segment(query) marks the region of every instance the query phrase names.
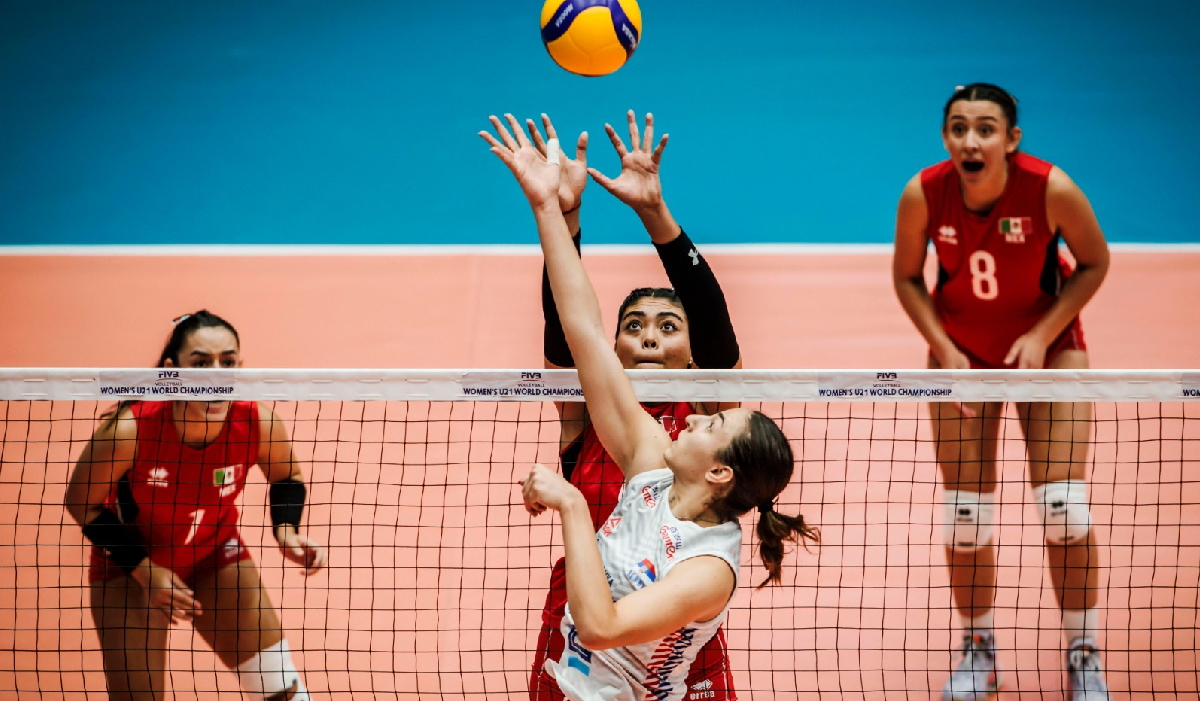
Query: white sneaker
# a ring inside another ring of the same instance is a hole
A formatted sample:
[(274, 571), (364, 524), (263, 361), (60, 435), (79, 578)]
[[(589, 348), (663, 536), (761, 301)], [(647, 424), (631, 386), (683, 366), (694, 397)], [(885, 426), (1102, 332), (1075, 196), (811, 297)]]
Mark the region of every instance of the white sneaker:
[(963, 641), (962, 658), (943, 687), (942, 696), (943, 701), (984, 701), (997, 691), (1000, 685), (1000, 669), (997, 663), (994, 639), (990, 634), (965, 634)]
[(1067, 695), (1068, 701), (1111, 701), (1101, 665), (1099, 653), (1089, 640), (1083, 639), (1072, 644), (1067, 653), (1068, 691)]

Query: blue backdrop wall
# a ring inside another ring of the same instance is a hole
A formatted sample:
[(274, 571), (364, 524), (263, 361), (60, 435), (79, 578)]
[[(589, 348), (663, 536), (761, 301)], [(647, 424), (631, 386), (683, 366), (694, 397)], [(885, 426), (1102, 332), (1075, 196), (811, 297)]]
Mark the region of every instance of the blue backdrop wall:
[[(1192, 0), (1068, 0), (983, 3), (893, 1), (737, 3), (708, 0), (643, 0), (644, 40), (629, 65), (613, 76), (585, 80), (554, 66), (538, 40), (539, 0), (432, 2), (102, 2), (2, 0), (0, 26), (0, 242), (5, 244), (436, 243), (535, 243), (526, 206), (510, 176), (476, 135), (490, 113), (551, 114), (562, 134), (592, 133), (591, 163), (612, 174), (618, 163), (602, 131), (605, 121), (622, 124), (626, 109), (650, 110), (672, 139), (664, 159), (664, 190), (673, 209), (696, 239), (708, 242), (888, 242), (899, 191), (915, 170), (944, 157), (939, 136), (941, 106), (956, 84), (982, 80), (1000, 83), (1019, 97), (1025, 150), (1061, 165), (1089, 194), (1110, 240), (1125, 242), (1200, 242), (1200, 4)], [(590, 243), (644, 241), (635, 218), (593, 183), (586, 194), (585, 232)]]

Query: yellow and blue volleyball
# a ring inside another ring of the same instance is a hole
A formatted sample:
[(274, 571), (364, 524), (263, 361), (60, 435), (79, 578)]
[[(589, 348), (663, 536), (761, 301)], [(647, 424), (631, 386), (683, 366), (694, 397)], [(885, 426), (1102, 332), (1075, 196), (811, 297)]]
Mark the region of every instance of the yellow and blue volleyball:
[(638, 45), (642, 26), (640, 9), (635, 0), (546, 0), (541, 13), (541, 34), (544, 45), (555, 62), (567, 71), (584, 76), (598, 76), (610, 74), (626, 63)]

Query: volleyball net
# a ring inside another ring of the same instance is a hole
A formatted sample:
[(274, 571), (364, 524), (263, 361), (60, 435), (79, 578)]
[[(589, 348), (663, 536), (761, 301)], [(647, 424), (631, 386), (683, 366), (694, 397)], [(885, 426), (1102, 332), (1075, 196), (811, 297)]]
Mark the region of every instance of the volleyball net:
[[(272, 537), (264, 476), (251, 468), (241, 500), (240, 530), (275, 606), (308, 689), (319, 699), (524, 699), (552, 565), (563, 553), (556, 516), (529, 518), (515, 483), (535, 462), (556, 465), (560, 432), (554, 402), (583, 400), (572, 371), (188, 370), (4, 369), (0, 382), (0, 699), (106, 699), (100, 646), (89, 609), (89, 546), (63, 506), (65, 486), (82, 449), (116, 400), (257, 400), (285, 422), (309, 487), (302, 532), (328, 548), (329, 566), (310, 578), (283, 559)], [(725, 628), (735, 686), (741, 699), (932, 698), (946, 677), (959, 636), (942, 546), (943, 498), (927, 402), (1005, 402), (998, 440), (996, 638), (1007, 674), (1005, 689), (1026, 698), (1061, 699), (1063, 667), (1059, 612), (1047, 574), (1045, 535), (1031, 496), (1019, 402), (1076, 403), (1053, 421), (1086, 422), (1090, 509), (1102, 558), (1100, 584), (1101, 640), (1110, 688), (1151, 698), (1194, 698), (1200, 684), (1196, 650), (1200, 551), (1200, 371), (688, 371), (631, 371), (641, 401), (741, 402), (776, 419), (792, 442), (797, 462), (793, 482), (779, 498), (779, 511), (802, 514), (822, 531), (820, 547), (787, 554), (781, 586), (752, 589), (766, 576), (750, 544), (756, 512), (743, 517), (742, 577)], [(166, 681), (175, 698), (235, 698), (240, 686), (189, 625), (181, 624), (170, 633)], [(689, 689), (684, 699), (705, 699), (705, 689)]]

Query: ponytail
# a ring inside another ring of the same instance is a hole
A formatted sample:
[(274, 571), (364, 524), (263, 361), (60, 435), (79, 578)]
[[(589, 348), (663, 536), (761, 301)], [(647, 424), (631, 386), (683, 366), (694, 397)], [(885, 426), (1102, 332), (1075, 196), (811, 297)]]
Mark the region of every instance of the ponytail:
[(757, 507), (760, 513), (757, 528), (759, 554), (769, 576), (757, 588), (781, 581), (781, 565), (785, 550), (784, 541), (802, 544), (807, 552), (809, 542), (820, 543), (819, 531), (807, 524), (801, 515), (792, 516), (780, 513), (771, 504), (790, 482), (794, 471), (795, 458), (786, 436), (775, 422), (759, 411), (751, 411), (746, 429), (715, 456), (721, 463), (730, 467), (734, 474), (733, 484), (725, 494), (711, 506), (720, 518), (730, 521)]
[(760, 558), (767, 571), (767, 577), (756, 588), (761, 589), (769, 584), (781, 584), (782, 559), (785, 553), (784, 541), (801, 544), (809, 553), (809, 542), (820, 544), (820, 530), (807, 525), (802, 515), (791, 516), (776, 511), (772, 508), (762, 508), (756, 530)]

